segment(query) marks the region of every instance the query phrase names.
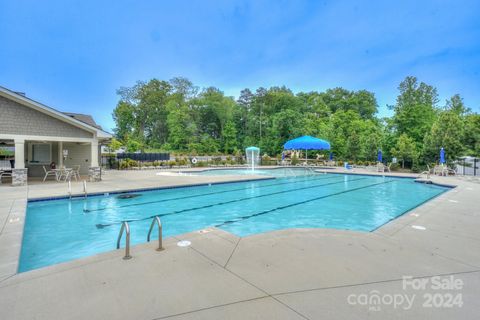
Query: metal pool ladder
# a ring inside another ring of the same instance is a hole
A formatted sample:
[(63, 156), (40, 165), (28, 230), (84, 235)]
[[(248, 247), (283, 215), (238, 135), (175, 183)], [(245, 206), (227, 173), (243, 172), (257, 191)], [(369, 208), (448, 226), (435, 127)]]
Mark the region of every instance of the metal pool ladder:
[(67, 188), (70, 201), (72, 198), (72, 192), (71, 185), (71, 181), (69, 180), (67, 184)]
[(125, 260), (131, 259), (132, 258), (130, 254), (130, 229), (127, 221), (123, 221), (121, 227), (118, 237), (117, 242), (117, 249), (121, 248), (120, 247), (120, 244), (123, 233), (125, 231), (126, 237), (125, 244), (126, 242), (125, 252), (125, 256), (122, 258)]
[(159, 216), (155, 216), (153, 219), (151, 224), (149, 230), (147, 237), (147, 242), (149, 242), (153, 228), (155, 224), (155, 222), (158, 226), (158, 248), (155, 250), (160, 251), (164, 250), (162, 243), (162, 224), (160, 219)]
[(85, 179), (83, 182), (83, 188), (85, 200), (87, 197), (87, 183)]

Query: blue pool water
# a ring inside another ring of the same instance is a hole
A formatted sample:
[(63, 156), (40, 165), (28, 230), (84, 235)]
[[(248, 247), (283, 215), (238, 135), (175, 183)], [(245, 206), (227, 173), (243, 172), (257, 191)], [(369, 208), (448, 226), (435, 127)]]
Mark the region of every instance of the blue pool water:
[(258, 169), (252, 170), (248, 168), (240, 169), (207, 169), (203, 171), (192, 173), (190, 174), (195, 175), (217, 176), (220, 175), (253, 175), (251, 174), (259, 175), (263, 175), (275, 177), (293, 177), (298, 176), (311, 175), (315, 173), (315, 168), (297, 167), (282, 167), (284, 168), (268, 169)]
[(21, 272), (115, 249), (116, 239), (123, 220), (130, 220), (132, 244), (146, 242), (146, 235), (153, 216), (160, 214), (164, 230), (164, 236), (171, 236), (215, 226), (239, 236), (243, 236), (286, 228), (331, 228), (364, 231), (370, 231), (449, 189), (444, 187), (415, 183), (412, 179), (334, 174), (319, 174), (315, 175), (279, 178), (265, 180), (138, 192), (138, 198), (120, 199), (118, 194), (70, 200), (66, 199), (34, 202), (28, 204), (19, 268)]

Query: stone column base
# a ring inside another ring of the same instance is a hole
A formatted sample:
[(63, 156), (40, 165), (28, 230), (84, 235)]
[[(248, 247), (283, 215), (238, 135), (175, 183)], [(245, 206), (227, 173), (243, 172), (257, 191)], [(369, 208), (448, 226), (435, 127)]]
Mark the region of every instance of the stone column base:
[(99, 167), (89, 167), (89, 178), (90, 182), (94, 182), (101, 181), (101, 168)]
[(25, 169), (12, 169), (12, 186), (22, 186), (27, 185), (28, 173), (28, 168), (23, 168)]

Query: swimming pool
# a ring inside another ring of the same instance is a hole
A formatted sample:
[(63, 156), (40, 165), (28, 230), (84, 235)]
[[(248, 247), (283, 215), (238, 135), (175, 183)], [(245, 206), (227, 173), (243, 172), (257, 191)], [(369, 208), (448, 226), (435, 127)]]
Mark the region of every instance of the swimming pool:
[(258, 169), (252, 170), (248, 168), (224, 169), (207, 169), (202, 171), (190, 173), (188, 174), (195, 175), (215, 176), (222, 175), (262, 175), (276, 177), (292, 177), (309, 175), (316, 174), (315, 170), (323, 168), (301, 167), (281, 167), (283, 168), (262, 169)]
[(288, 177), (256, 181), (216, 184), (201, 186), (166, 189), (134, 193), (135, 197), (123, 199), (116, 194), (69, 200), (65, 199), (32, 202), (28, 203), (19, 268), (19, 272), (26, 271), (115, 249), (116, 238), (123, 220), (129, 220), (132, 244), (146, 243), (146, 236), (153, 216), (160, 215), (165, 236), (172, 236), (213, 226), (241, 236), (288, 228), (331, 228), (364, 231), (371, 231), (428, 200), (446, 191), (446, 187), (416, 183), (412, 179), (370, 176), (335, 174), (317, 174), (308, 176)]

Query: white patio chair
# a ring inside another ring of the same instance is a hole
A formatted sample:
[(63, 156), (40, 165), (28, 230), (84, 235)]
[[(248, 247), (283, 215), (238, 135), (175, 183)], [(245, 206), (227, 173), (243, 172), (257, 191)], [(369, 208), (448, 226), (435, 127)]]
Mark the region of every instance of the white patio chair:
[(388, 166), (385, 166), (386, 171), (391, 172), (391, 168), (392, 164), (391, 162)]
[(71, 176), (73, 176), (77, 182), (81, 177), (80, 176), (80, 170), (81, 166), (79, 165), (75, 165), (74, 164), (73, 169), (71, 172)]
[(54, 176), (57, 181), (58, 179), (57, 172), (53, 170), (47, 170), (45, 166), (42, 166), (45, 173), (45, 175), (43, 181), (44, 183), (46, 179), (49, 176)]
[(420, 173), (420, 175), (416, 178), (421, 178), (423, 174), (424, 175), (425, 174), (427, 179), (430, 179), (430, 175), (435, 173), (434, 168), (433, 171), (427, 163), (427, 170)]

